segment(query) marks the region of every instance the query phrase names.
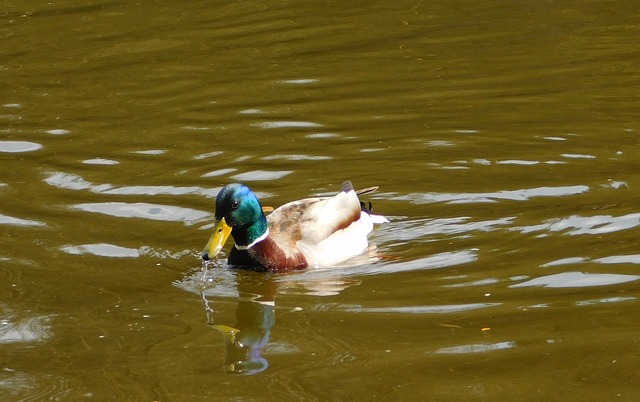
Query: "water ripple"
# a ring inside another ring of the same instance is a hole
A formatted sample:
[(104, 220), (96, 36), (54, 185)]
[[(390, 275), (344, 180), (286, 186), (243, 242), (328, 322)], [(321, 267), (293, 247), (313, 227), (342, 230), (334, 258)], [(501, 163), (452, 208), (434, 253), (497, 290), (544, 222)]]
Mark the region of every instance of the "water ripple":
[(0, 114), (0, 120), (14, 121), (18, 121), (22, 119), (22, 116), (14, 114)]
[(588, 217), (573, 215), (565, 218), (548, 220), (543, 223), (538, 225), (519, 227), (515, 227), (511, 229), (523, 233), (527, 233), (539, 231), (559, 232), (564, 231), (569, 235), (594, 234), (601, 234), (610, 233), (637, 227), (640, 223), (640, 213), (634, 213), (616, 217), (608, 215), (599, 215)]
[(6, 401), (12, 397), (12, 400), (30, 401), (39, 400), (47, 400), (54, 401), (65, 400), (70, 391), (66, 382), (66, 380), (46, 374), (42, 375), (37, 375), (33, 373), (22, 372), (13, 370), (8, 367), (4, 367), (0, 374), (0, 384), (1, 394)]
[(469, 263), (475, 261), (478, 257), (477, 250), (470, 249), (451, 252), (445, 252), (410, 261), (406, 261), (389, 264), (377, 264), (363, 268), (359, 267), (346, 268), (345, 270), (356, 270), (359, 274), (364, 275), (390, 274), (407, 271), (436, 269), (459, 265)]
[[(16, 343), (21, 342), (33, 342), (48, 339), (51, 335), (50, 322), (52, 317), (48, 316), (35, 316), (22, 319), (18, 319), (13, 322), (11, 318), (3, 318), (0, 322), (0, 344)], [(7, 312), (3, 311), (3, 317)]]
[(566, 158), (573, 159), (593, 159), (597, 158), (593, 155), (579, 154), (565, 154), (567, 153), (560, 155)]
[(4, 224), (4, 225), (27, 226), (46, 226), (45, 223), (33, 220), (29, 220), (18, 218), (13, 217), (1, 214), (0, 215), (0, 225)]
[(146, 150), (132, 151), (132, 153), (143, 155), (161, 155), (166, 153), (167, 151), (168, 150), (156, 149), (149, 149), (151, 150)]
[(287, 84), (302, 85), (307, 84), (316, 83), (320, 80), (312, 78), (308, 78), (310, 79), (295, 79), (279, 80), (275, 81), (278, 83)]
[(344, 311), (363, 313), (392, 313), (415, 314), (444, 314), (482, 309), (501, 305), (503, 303), (470, 303), (468, 304), (456, 304), (448, 305), (426, 306), (404, 306), (382, 307), (345, 306)]
[(236, 168), (222, 168), (224, 169), (220, 169), (213, 171), (204, 174), (200, 176), (204, 178), (211, 177), (215, 177), (228, 174), (233, 172), (237, 170)]
[(335, 133), (316, 133), (312, 134), (309, 134), (304, 137), (308, 138), (313, 139), (318, 139), (333, 138), (340, 137), (340, 135)]
[(634, 264), (640, 264), (640, 257), (639, 253), (634, 255), (625, 255), (611, 256), (600, 258), (593, 260), (594, 262), (604, 264), (625, 264), (629, 263)]
[(586, 258), (582, 257), (567, 257), (569, 258), (564, 258), (546, 263), (541, 265), (541, 267), (549, 267), (562, 265), (573, 264), (582, 263), (588, 261)]
[(580, 306), (587, 306), (599, 304), (621, 303), (626, 302), (635, 301), (638, 299), (635, 297), (608, 297), (604, 298), (594, 299), (589, 300), (579, 301), (575, 302), (575, 305)]
[(77, 255), (90, 254), (103, 257), (130, 258), (140, 256), (139, 250), (103, 243), (99, 244), (88, 244), (76, 246), (66, 246), (61, 248), (62, 251), (73, 255)]
[(528, 189), (510, 190), (503, 190), (495, 192), (477, 193), (410, 193), (391, 197), (392, 200), (409, 201), (418, 204), (438, 202), (461, 203), (492, 202), (499, 200), (525, 201), (535, 197), (555, 197), (575, 195), (585, 193), (589, 191), (589, 187), (585, 185), (576, 185), (572, 186), (542, 187)]
[(527, 160), (501, 160), (503, 161), (499, 161), (495, 162), (498, 164), (509, 165), (536, 165), (541, 163), (539, 161)]
[(106, 203), (87, 203), (74, 205), (70, 208), (88, 212), (105, 214), (116, 217), (127, 218), (141, 218), (162, 221), (166, 221), (183, 222), (189, 225), (195, 222), (203, 219), (209, 216), (209, 213), (199, 211), (191, 209), (165, 205), (141, 203), (108, 202)]
[(71, 131), (70, 130), (62, 129), (51, 129), (46, 131), (46, 133), (53, 135), (66, 135), (71, 133)]
[(426, 219), (404, 220), (400, 217), (387, 216), (393, 223), (393, 230), (381, 230), (375, 232), (376, 237), (381, 243), (394, 244), (415, 244), (418, 242), (433, 242), (438, 236), (445, 235), (462, 238), (469, 237), (478, 232), (489, 232), (503, 229), (511, 225), (515, 218), (511, 217), (506, 217), (492, 220), (480, 221), (473, 221), (468, 217), (458, 217), (435, 219)]
[(432, 353), (437, 354), (462, 354), (481, 353), (515, 348), (519, 345), (514, 341), (505, 341), (501, 342), (486, 344), (472, 344), (462, 345), (450, 347), (441, 348)]
[(116, 165), (120, 163), (120, 162), (113, 160), (106, 159), (100, 158), (95, 158), (91, 159), (87, 159), (82, 161), (82, 163), (86, 164), (97, 165)]
[(557, 260), (546, 263), (541, 265), (541, 267), (548, 267), (572, 264), (581, 264), (590, 262), (602, 264), (640, 264), (640, 254), (636, 254), (632, 255), (618, 255), (610, 256), (594, 259), (589, 259), (585, 257), (570, 257)]
[(207, 189), (196, 186), (188, 187), (166, 186), (142, 186), (127, 186), (100, 191), (99, 192), (106, 194), (131, 195), (187, 195), (191, 194), (202, 195), (212, 199), (218, 194), (219, 189)]
[(41, 144), (27, 141), (0, 141), (0, 152), (9, 153), (19, 153), (35, 151), (44, 147)]
[(197, 186), (186, 187), (170, 186), (129, 186), (115, 187), (110, 184), (103, 184), (97, 185), (90, 182), (78, 175), (60, 172), (56, 172), (49, 175), (45, 180), (46, 183), (58, 188), (73, 190), (88, 190), (94, 193), (108, 194), (129, 195), (201, 195), (209, 198), (213, 198), (217, 195), (219, 188), (210, 189)]
[(322, 125), (318, 123), (311, 122), (305, 121), (272, 121), (268, 122), (263, 122), (255, 123), (251, 124), (251, 126), (263, 128), (267, 129), (282, 128), (315, 128), (322, 127)]
[[(455, 217), (451, 218), (434, 219), (424, 224), (419, 232), (421, 236), (440, 234), (456, 234), (472, 232), (474, 231), (487, 232), (495, 230), (500, 226), (506, 226), (511, 224), (515, 218), (511, 217), (507, 217), (491, 220), (472, 222), (469, 217)], [(411, 234), (415, 237), (415, 233)]]
[(564, 272), (540, 277), (509, 286), (510, 288), (531, 287), (537, 286), (551, 288), (573, 288), (580, 287), (603, 286), (631, 282), (640, 279), (640, 276), (619, 274), (600, 273), (596, 274), (579, 272)]
[(291, 174), (294, 172), (292, 171), (273, 171), (255, 170), (248, 172), (242, 173), (232, 176), (233, 179), (243, 181), (265, 181), (276, 180)]
[(278, 154), (266, 156), (261, 158), (261, 160), (286, 160), (293, 161), (310, 160), (314, 161), (321, 160), (329, 160), (334, 158), (327, 156), (320, 156), (300, 154)]
[(195, 160), (200, 160), (205, 159), (223, 154), (223, 151), (213, 151), (211, 152), (205, 153), (197, 155), (192, 158)]

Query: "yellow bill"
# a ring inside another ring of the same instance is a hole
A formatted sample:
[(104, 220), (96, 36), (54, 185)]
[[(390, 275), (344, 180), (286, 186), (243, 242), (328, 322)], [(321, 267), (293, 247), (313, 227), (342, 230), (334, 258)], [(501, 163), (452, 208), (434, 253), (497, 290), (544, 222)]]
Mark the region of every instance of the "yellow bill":
[(225, 219), (223, 218), (217, 221), (215, 226), (214, 231), (207, 244), (202, 254), (202, 259), (206, 261), (216, 256), (220, 251), (224, 245), (231, 232), (231, 227), (227, 225)]

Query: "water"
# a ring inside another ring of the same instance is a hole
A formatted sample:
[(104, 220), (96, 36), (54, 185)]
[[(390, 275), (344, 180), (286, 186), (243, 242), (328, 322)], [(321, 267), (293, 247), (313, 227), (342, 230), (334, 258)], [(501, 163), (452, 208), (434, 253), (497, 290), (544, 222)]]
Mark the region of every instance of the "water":
[[(633, 2), (589, 2), (510, 4), (495, 2), (353, 2), (346, 4), (303, 2), (134, 3), (103, 2), (4, 2), (0, 30), (0, 212), (2, 284), (0, 288), (0, 400), (636, 400), (640, 397), (637, 316), (639, 291), (637, 136), (640, 110), (637, 11)], [(294, 199), (336, 191), (346, 178), (357, 187), (381, 186), (367, 201), (392, 221), (371, 234), (379, 259), (351, 266), (283, 274), (259, 274), (228, 269), (221, 258), (204, 271), (198, 256), (210, 233), (215, 194), (224, 184), (239, 180), (251, 186), (266, 205), (277, 206)]]

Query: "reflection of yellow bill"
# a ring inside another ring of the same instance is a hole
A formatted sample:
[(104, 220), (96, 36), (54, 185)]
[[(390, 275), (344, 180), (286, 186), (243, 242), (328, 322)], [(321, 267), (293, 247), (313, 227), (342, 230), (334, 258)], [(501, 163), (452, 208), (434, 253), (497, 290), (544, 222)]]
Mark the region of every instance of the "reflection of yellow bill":
[(227, 225), (225, 219), (223, 218), (217, 221), (215, 226), (214, 231), (207, 244), (203, 252), (203, 259), (208, 260), (215, 257), (220, 251), (224, 245), (231, 232), (231, 227)]

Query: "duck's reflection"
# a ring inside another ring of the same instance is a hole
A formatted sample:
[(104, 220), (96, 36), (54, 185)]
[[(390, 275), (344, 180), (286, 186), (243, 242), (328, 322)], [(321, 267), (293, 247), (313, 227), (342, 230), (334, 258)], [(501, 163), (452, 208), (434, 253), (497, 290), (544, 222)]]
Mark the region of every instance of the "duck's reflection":
[[(216, 268), (216, 279), (208, 278), (205, 270), (202, 278), (207, 287), (201, 292), (207, 316), (207, 323), (222, 334), (225, 346), (224, 371), (228, 373), (249, 375), (260, 373), (267, 369), (269, 364), (266, 358), (262, 356), (263, 350), (268, 344), (271, 330), (275, 324), (276, 295), (279, 289), (284, 287), (289, 291), (295, 289), (302, 290), (302, 293), (312, 295), (334, 295), (348, 287), (360, 283), (357, 279), (338, 279), (334, 276), (302, 274), (276, 275)], [(235, 293), (233, 287), (237, 289), (238, 301), (235, 313), (236, 319), (233, 326), (220, 322), (215, 313), (215, 300)]]
[[(203, 298), (208, 318), (208, 323), (222, 334), (225, 344), (225, 359), (223, 367), (226, 373), (243, 374), (254, 374), (264, 371), (268, 366), (268, 362), (261, 354), (263, 347), (268, 343), (271, 329), (275, 323), (275, 304), (276, 284), (266, 277), (263, 281), (238, 281), (238, 287), (239, 297), (236, 312), (236, 322), (233, 327), (215, 322), (214, 312), (203, 292)], [(243, 278), (242, 274), (238, 279)]]

